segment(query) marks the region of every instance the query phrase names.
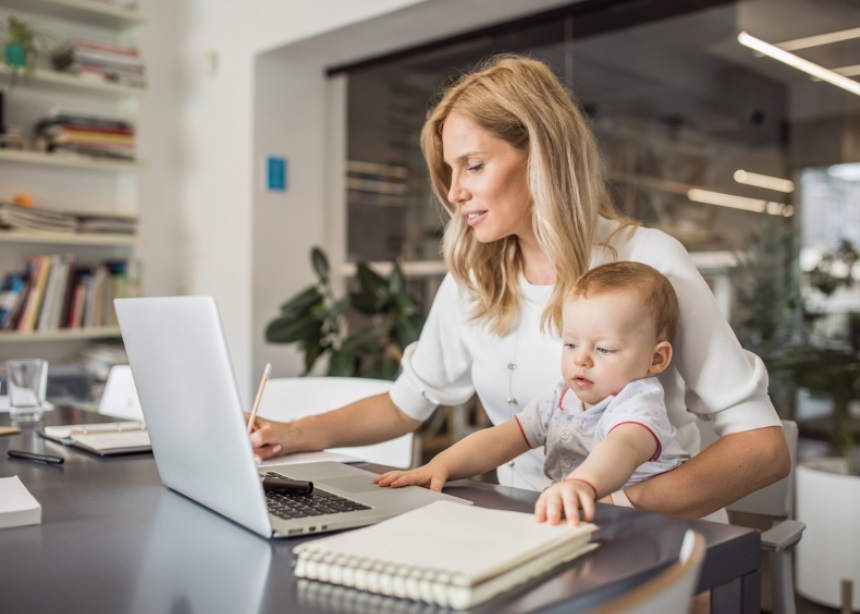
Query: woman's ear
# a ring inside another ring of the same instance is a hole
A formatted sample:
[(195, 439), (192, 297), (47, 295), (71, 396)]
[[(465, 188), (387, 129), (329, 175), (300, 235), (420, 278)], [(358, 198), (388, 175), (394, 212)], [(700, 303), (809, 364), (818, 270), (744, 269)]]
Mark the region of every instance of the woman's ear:
[(651, 375), (656, 375), (662, 372), (668, 367), (672, 357), (672, 345), (667, 341), (659, 341), (654, 348), (651, 362), (648, 373)]

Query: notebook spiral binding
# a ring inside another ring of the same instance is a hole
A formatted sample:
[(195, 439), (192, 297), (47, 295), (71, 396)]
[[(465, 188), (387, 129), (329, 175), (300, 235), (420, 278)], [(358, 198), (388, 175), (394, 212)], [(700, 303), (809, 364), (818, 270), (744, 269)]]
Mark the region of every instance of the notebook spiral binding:
[(295, 573), (296, 577), (338, 584), (382, 595), (418, 600), (445, 606), (453, 605), (461, 600), (466, 587), (459, 587), (451, 573), (440, 569), (412, 567), (400, 567), (380, 561), (328, 554), (323, 552), (304, 550), (296, 564)]

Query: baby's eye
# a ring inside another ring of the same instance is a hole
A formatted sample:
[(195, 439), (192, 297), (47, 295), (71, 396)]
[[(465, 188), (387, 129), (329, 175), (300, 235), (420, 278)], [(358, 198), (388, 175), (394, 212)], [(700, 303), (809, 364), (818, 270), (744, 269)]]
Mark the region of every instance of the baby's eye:
[(606, 348), (601, 347), (597, 347), (597, 352), (604, 355), (612, 353), (612, 350), (610, 350)]
[(576, 344), (568, 342), (565, 342), (564, 344), (564, 348), (567, 349), (572, 350), (576, 349)]

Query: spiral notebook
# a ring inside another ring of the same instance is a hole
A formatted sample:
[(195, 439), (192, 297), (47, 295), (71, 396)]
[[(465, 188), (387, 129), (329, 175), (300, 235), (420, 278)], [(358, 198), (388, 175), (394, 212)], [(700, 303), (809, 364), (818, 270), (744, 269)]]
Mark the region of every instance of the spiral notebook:
[(472, 607), (548, 571), (597, 547), (590, 539), (597, 526), (582, 522), (578, 526), (538, 524), (532, 514), (467, 506), (445, 501), (439, 501), (372, 526), (304, 543), (293, 550), (297, 558), (295, 573), (297, 577), (337, 584), (380, 594), (422, 601), (456, 609)]
[(40, 433), (45, 438), (68, 445), (78, 447), (103, 456), (148, 452), (152, 450), (148, 432), (144, 423), (133, 421), (101, 423), (79, 425), (46, 426)]

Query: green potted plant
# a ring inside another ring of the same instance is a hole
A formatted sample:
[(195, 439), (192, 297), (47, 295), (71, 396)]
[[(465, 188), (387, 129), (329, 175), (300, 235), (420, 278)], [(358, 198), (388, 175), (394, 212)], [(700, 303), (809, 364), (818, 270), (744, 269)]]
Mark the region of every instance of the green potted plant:
[(0, 30), (3, 42), (4, 60), (10, 72), (10, 89), (23, 77), (29, 76), (35, 68), (40, 58), (49, 52), (54, 40), (53, 36), (33, 23), (10, 14)]
[(305, 356), (305, 374), (309, 373), (320, 357), (328, 355), (328, 376), (359, 376), (383, 379), (394, 379), (399, 370), (403, 349), (418, 338), (425, 319), (414, 296), (408, 291), (405, 278), (398, 263), (394, 262), (391, 273), (387, 277), (381, 276), (364, 263), (358, 263), (356, 277), (346, 295), (340, 298), (335, 297), (330, 283), (328, 259), (321, 249), (314, 247), (311, 252), (311, 262), (318, 281), (312, 285), (300, 291), (281, 305), (280, 314), (267, 325), (265, 337), (269, 343), (298, 344)]

